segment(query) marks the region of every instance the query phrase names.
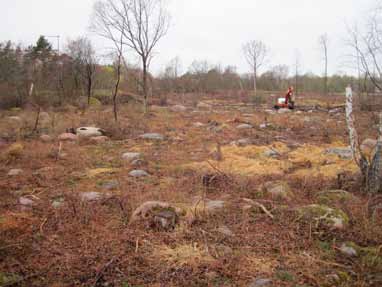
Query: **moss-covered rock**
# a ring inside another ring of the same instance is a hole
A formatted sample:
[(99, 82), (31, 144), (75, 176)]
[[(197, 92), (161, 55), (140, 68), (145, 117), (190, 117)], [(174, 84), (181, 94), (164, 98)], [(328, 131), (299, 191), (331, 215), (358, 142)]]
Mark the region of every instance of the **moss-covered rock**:
[(330, 205), (330, 204), (351, 200), (353, 197), (353, 195), (346, 191), (342, 190), (326, 190), (328, 191), (323, 191), (318, 193), (317, 195), (317, 199), (320, 204)]
[(330, 228), (335, 229), (343, 229), (348, 224), (349, 220), (348, 216), (341, 210), (328, 207), (327, 205), (312, 204), (298, 208), (298, 213), (300, 214), (300, 218), (306, 220), (310, 221), (314, 221), (319, 225), (320, 223)]

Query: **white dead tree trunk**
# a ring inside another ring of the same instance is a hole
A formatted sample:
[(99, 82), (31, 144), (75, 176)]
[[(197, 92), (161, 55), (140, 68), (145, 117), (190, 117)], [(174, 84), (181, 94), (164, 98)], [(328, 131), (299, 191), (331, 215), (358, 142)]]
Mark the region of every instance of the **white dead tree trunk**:
[(377, 143), (374, 155), (370, 162), (367, 159), (360, 149), (358, 135), (355, 126), (354, 122), (353, 109), (353, 97), (352, 90), (349, 85), (346, 89), (346, 119), (349, 135), (350, 144), (354, 159), (359, 168), (362, 174), (364, 181), (366, 192), (373, 193), (378, 193), (382, 192), (382, 160), (381, 162), (382, 154), (382, 113), (380, 113), (379, 134)]

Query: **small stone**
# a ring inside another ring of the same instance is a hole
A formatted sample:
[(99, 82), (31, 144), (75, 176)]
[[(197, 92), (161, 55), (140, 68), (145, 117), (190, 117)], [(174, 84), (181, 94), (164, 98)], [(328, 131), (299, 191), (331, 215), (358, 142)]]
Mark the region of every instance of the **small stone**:
[(62, 198), (58, 198), (60, 199), (57, 199), (52, 202), (52, 207), (56, 209), (60, 208), (64, 203), (64, 199)]
[(147, 162), (141, 159), (136, 159), (131, 162), (131, 166), (138, 167), (139, 167), (143, 166), (147, 164)]
[(354, 257), (357, 256), (357, 251), (352, 247), (344, 243), (344, 245), (343, 243), (339, 249), (340, 252), (345, 255), (350, 257)]
[(59, 134), (58, 140), (63, 141), (76, 141), (78, 140), (78, 136), (74, 134), (70, 133), (64, 133), (60, 135)]
[(254, 127), (252, 125), (248, 124), (240, 124), (242, 125), (239, 125), (235, 128), (242, 130), (247, 129), (251, 129)]
[(21, 169), (12, 169), (8, 172), (8, 176), (17, 176), (23, 173), (23, 170)]
[(232, 142), (236, 145), (242, 147), (250, 145), (253, 143), (251, 139), (246, 138), (244, 139), (240, 139), (235, 142)]
[(338, 155), (340, 158), (345, 159), (352, 159), (353, 155), (350, 147), (343, 148), (337, 147), (333, 147), (335, 148), (328, 148), (326, 151), (327, 154), (331, 154)]
[(169, 109), (173, 112), (184, 112), (188, 109), (184, 106), (182, 105), (176, 105), (174, 106), (173, 106)]
[(207, 200), (206, 203), (206, 209), (209, 211), (213, 211), (217, 210), (222, 209), (225, 207), (225, 202), (221, 200)]
[(174, 229), (176, 224), (178, 221), (178, 216), (176, 212), (170, 209), (166, 209), (155, 213), (153, 221), (155, 227), (159, 227), (160, 229), (169, 230)]
[(228, 227), (223, 225), (224, 226), (221, 226), (216, 230), (220, 233), (229, 237), (230, 237), (234, 236), (234, 234)]
[(20, 197), (19, 200), (19, 204), (23, 206), (32, 206), (34, 203), (34, 201), (28, 198), (24, 197)]
[(197, 122), (193, 124), (193, 126), (198, 128), (206, 126), (204, 124), (200, 122)]
[(292, 195), (291, 192), (289, 185), (285, 182), (281, 181), (276, 181), (274, 182), (266, 182), (263, 186), (264, 190), (273, 197), (275, 198), (288, 199), (286, 200), (290, 199), (291, 195)]
[(251, 287), (257, 287), (270, 286), (271, 283), (272, 285), (272, 280), (267, 278), (259, 278), (261, 279), (257, 279), (248, 286)]
[(137, 178), (142, 177), (146, 177), (150, 175), (145, 171), (143, 170), (134, 170), (132, 171), (128, 174), (132, 177), (136, 177)]
[(164, 140), (164, 136), (158, 133), (147, 133), (140, 136), (141, 139), (152, 140), (156, 140), (160, 141)]
[(51, 142), (53, 140), (51, 136), (44, 134), (45, 135), (41, 135), (40, 138), (41, 141), (47, 143), (47, 142)]
[(118, 181), (107, 181), (109, 182), (102, 183), (101, 188), (107, 190), (114, 190), (118, 189), (119, 185)]
[(279, 153), (276, 151), (272, 149), (267, 149), (267, 150), (263, 152), (263, 155), (267, 157), (274, 157), (279, 156)]
[(122, 159), (126, 161), (131, 162), (140, 158), (141, 157), (141, 153), (133, 152), (127, 152), (122, 155)]
[(267, 128), (267, 124), (265, 123), (261, 124), (258, 126), (262, 129), (263, 129)]
[(95, 201), (100, 200), (103, 196), (103, 194), (98, 192), (82, 192), (84, 193), (80, 193), (80, 198), (84, 201)]

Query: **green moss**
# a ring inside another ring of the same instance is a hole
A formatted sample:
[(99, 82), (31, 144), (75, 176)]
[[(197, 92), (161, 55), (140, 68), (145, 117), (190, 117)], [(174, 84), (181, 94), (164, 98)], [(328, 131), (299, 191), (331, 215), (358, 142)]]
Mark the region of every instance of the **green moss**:
[(91, 106), (97, 107), (102, 105), (102, 104), (97, 98), (91, 97), (90, 100), (89, 105), (90, 103), (90, 107)]
[(351, 199), (352, 197), (352, 195), (346, 191), (342, 190), (327, 190), (329, 191), (324, 191), (319, 193), (317, 197), (319, 203), (321, 204), (330, 205), (330, 204), (335, 203), (346, 201)]
[(0, 272), (0, 286), (7, 285), (11, 285), (12, 283), (17, 281), (20, 280), (20, 276), (19, 276), (16, 274), (8, 274)]
[(312, 204), (310, 205), (304, 206), (298, 209), (301, 218), (308, 220), (314, 220), (318, 222), (322, 222), (326, 225), (330, 227), (337, 228), (341, 228), (349, 223), (349, 218), (342, 210), (331, 208), (325, 205)]
[(295, 276), (292, 274), (286, 271), (279, 271), (276, 273), (276, 277), (280, 280), (282, 281), (293, 282), (295, 280)]

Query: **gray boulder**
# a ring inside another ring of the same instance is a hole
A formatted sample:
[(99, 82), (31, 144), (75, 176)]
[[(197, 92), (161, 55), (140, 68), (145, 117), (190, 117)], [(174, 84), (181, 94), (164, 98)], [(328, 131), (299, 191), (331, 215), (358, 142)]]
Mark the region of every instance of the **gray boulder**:
[(146, 133), (142, 135), (138, 138), (149, 140), (153, 140), (162, 141), (165, 139), (164, 136), (158, 133)]
[(150, 175), (145, 171), (143, 170), (134, 170), (132, 171), (128, 174), (132, 177), (138, 178), (142, 177), (146, 177)]

